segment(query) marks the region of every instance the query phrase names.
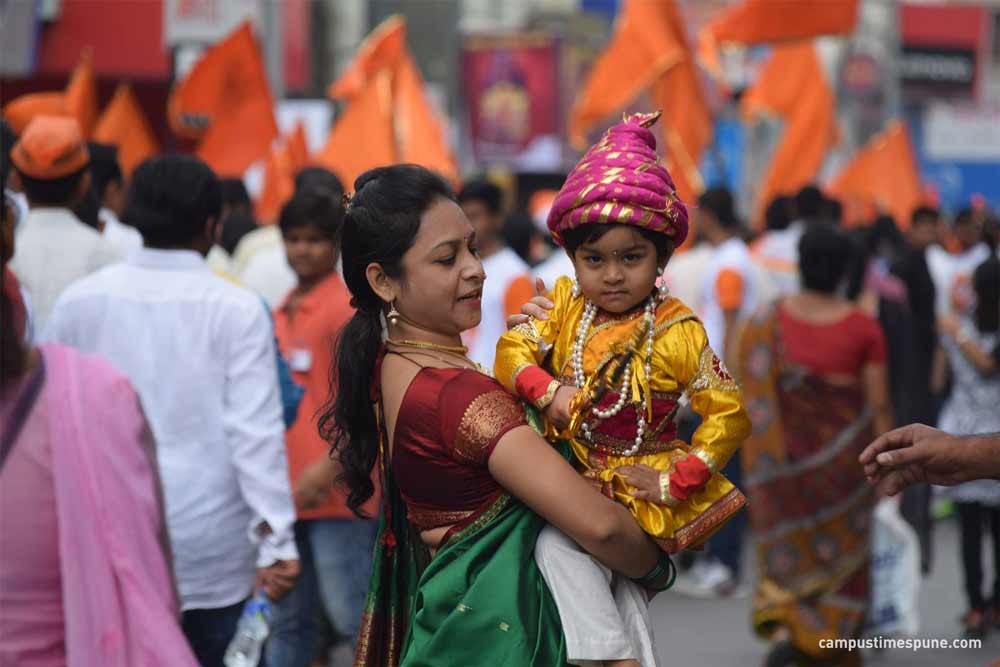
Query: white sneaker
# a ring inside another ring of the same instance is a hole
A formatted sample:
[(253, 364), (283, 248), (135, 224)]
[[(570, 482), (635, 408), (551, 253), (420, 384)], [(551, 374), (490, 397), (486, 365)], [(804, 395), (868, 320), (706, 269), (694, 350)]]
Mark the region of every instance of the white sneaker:
[(723, 597), (722, 591), (727, 589), (732, 590), (734, 582), (732, 574), (726, 566), (712, 558), (700, 558), (687, 572), (679, 574), (672, 590), (689, 597), (704, 599)]

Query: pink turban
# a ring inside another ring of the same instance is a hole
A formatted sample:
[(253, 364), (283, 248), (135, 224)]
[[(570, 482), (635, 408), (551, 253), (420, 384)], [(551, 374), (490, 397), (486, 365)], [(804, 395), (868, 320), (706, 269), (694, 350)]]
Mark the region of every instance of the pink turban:
[(678, 246), (685, 240), (688, 230), (688, 212), (678, 197), (673, 180), (655, 152), (656, 140), (649, 128), (659, 119), (661, 112), (650, 114), (635, 114), (605, 132), (600, 142), (591, 147), (568, 176), (551, 209), (547, 224), (555, 242), (561, 246), (563, 232), (588, 224), (626, 224), (666, 234)]

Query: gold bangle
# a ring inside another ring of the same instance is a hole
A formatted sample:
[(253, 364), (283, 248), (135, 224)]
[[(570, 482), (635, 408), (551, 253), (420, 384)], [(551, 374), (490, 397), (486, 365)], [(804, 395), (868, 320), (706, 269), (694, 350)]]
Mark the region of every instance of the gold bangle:
[(677, 504), (677, 499), (672, 496), (669, 491), (669, 473), (666, 471), (661, 471), (659, 479), (660, 493), (660, 505), (673, 506)]
[(563, 385), (557, 380), (552, 380), (547, 387), (546, 393), (536, 400), (534, 404), (537, 409), (544, 411), (553, 401), (558, 390)]

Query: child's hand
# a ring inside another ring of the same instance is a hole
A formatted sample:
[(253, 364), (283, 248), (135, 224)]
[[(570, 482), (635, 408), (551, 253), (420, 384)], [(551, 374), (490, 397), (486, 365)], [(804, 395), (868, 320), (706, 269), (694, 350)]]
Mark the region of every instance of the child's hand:
[(537, 277), (535, 284), (536, 296), (522, 306), (520, 313), (511, 315), (507, 318), (506, 323), (507, 329), (509, 330), (520, 324), (528, 322), (532, 318), (543, 321), (548, 320), (548, 311), (552, 309), (555, 305), (546, 296), (548, 292), (543, 280)]
[(637, 499), (646, 500), (656, 503), (662, 503), (660, 480), (661, 471), (642, 464), (635, 464), (618, 467), (614, 471), (622, 476), (626, 483), (637, 489), (632, 495)]
[(569, 425), (572, 418), (570, 407), (573, 398), (578, 390), (576, 387), (568, 386), (562, 386), (557, 390), (554, 398), (551, 404), (545, 409), (544, 413), (549, 422), (558, 429), (564, 429)]

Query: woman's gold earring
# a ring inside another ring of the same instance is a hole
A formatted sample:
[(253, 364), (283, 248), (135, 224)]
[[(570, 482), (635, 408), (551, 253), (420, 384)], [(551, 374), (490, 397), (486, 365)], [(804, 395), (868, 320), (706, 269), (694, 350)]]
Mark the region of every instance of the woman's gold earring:
[(386, 318), (390, 324), (395, 324), (400, 317), (400, 313), (395, 309), (394, 301), (390, 303), (390, 309), (386, 316)]

